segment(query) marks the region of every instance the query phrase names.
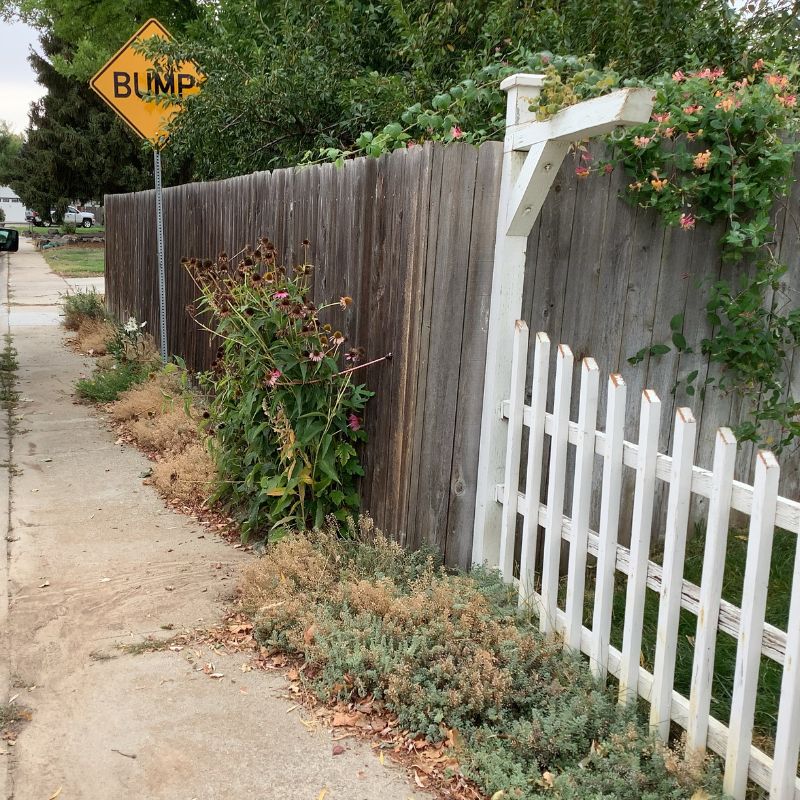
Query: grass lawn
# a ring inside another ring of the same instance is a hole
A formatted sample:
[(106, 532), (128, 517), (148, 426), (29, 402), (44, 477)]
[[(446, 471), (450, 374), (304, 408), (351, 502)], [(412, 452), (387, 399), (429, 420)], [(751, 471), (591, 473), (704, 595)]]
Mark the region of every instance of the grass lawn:
[(102, 246), (96, 247), (74, 246), (63, 246), (56, 248), (45, 249), (41, 251), (51, 269), (55, 272), (65, 277), (89, 277), (104, 274), (104, 250)]

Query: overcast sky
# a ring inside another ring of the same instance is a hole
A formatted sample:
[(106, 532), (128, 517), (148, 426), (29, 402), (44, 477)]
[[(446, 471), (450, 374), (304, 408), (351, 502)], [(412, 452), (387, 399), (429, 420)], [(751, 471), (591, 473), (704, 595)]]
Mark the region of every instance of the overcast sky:
[(26, 59), (31, 46), (37, 44), (37, 36), (34, 30), (20, 22), (7, 23), (0, 20), (0, 119), (8, 122), (16, 132), (22, 132), (27, 126), (29, 104), (43, 95), (45, 90), (35, 81), (33, 70)]

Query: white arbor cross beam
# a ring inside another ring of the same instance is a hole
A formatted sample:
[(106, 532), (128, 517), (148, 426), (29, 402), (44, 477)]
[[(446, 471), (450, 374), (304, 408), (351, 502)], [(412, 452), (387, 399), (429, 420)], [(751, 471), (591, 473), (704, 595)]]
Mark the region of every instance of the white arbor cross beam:
[[(537, 122), (529, 107), (539, 96), (544, 79), (542, 75), (516, 74), (503, 81), (500, 87), (508, 93), (505, 137), (498, 212), (487, 347), (472, 560), (477, 564), (498, 565), (500, 529), (500, 505), (496, 500), (495, 488), (503, 479), (506, 440), (501, 405), (509, 390), (514, 324), (521, 314), (527, 239), (571, 142), (607, 133), (618, 127), (640, 124), (649, 120), (654, 94), (650, 89), (623, 89), (564, 109), (547, 121)], [(512, 503), (517, 494), (511, 492)]]

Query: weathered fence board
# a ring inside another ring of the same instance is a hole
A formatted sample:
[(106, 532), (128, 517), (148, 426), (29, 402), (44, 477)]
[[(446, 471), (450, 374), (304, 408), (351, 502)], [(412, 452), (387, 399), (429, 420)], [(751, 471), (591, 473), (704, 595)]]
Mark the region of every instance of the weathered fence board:
[[(444, 551), (448, 563), (466, 566), (470, 559), (483, 372), (502, 145), (488, 142), (477, 151), (467, 144), (428, 145), (374, 159), (258, 173), (224, 181), (189, 184), (165, 189), (168, 331), (171, 350), (199, 370), (211, 364), (217, 346), (184, 313), (197, 291), (179, 263), (183, 255), (214, 259), (223, 248), (232, 256), (264, 234), (272, 238), (287, 262), (303, 258), (302, 240), (310, 240), (309, 258), (315, 265), (315, 301), (351, 294), (357, 305), (336, 318), (353, 345), (363, 345), (373, 358), (392, 351), (394, 360), (365, 370), (364, 379), (376, 393), (366, 414), (364, 506), (390, 534), (411, 547), (430, 542)], [(684, 331), (691, 345), (709, 334), (701, 286), (733, 272), (718, 259), (719, 227), (666, 231), (654, 213), (631, 207), (619, 197), (629, 179), (621, 169), (583, 179), (575, 176), (575, 159), (566, 158), (529, 239), (522, 315), (533, 330), (546, 331), (554, 341), (572, 341), (577, 359), (594, 352), (601, 375), (621, 371), (628, 386), (627, 420), (635, 419), (644, 385), (655, 385), (667, 420), (681, 404), (693, 407), (698, 423), (698, 463), (710, 466), (717, 426), (735, 425), (746, 411), (737, 397), (716, 392), (688, 397), (681, 386), (673, 395), (672, 384), (696, 368), (704, 381), (708, 361), (698, 354), (649, 358), (634, 368), (626, 360), (638, 350), (669, 338), (669, 319), (678, 312), (685, 315)], [(158, 318), (153, 191), (106, 197), (108, 306), (119, 316), (131, 313), (154, 329)], [(800, 289), (799, 183), (776, 210), (777, 248), (790, 269), (785, 279), (795, 303)], [(800, 491), (800, 454), (782, 455), (781, 493), (793, 497)], [(633, 476), (625, 476), (621, 525), (631, 524)], [(600, 482), (595, 470), (589, 524), (599, 525)], [(752, 449), (740, 448), (736, 476), (749, 481)], [(573, 451), (568, 454), (565, 509), (571, 509)], [(795, 395), (800, 391), (800, 357), (793, 364)], [(663, 451), (671, 444), (671, 431), (662, 430), (659, 445)], [(657, 519), (667, 506), (660, 494), (654, 506)], [(575, 416), (579, 394), (576, 382), (570, 403)], [(605, 418), (605, 395), (601, 392), (597, 417)], [(702, 512), (705, 498), (692, 499)]]

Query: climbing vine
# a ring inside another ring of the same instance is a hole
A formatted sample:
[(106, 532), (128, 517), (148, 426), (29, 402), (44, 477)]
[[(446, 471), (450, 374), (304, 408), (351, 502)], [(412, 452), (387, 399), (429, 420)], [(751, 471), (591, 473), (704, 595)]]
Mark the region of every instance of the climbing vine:
[[(687, 342), (681, 314), (673, 317), (671, 340), (642, 349), (628, 360), (633, 363), (674, 350), (687, 353), (698, 350), (722, 368), (718, 376), (700, 380), (696, 370), (682, 378), (687, 394), (702, 393), (711, 385), (722, 391), (735, 391), (749, 401), (750, 414), (734, 431), (739, 439), (765, 444), (780, 452), (800, 435), (800, 403), (790, 391), (791, 359), (800, 341), (800, 309), (793, 308), (782, 280), (787, 268), (774, 257), (771, 210), (776, 198), (788, 193), (797, 145), (792, 135), (797, 126), (796, 66), (767, 63), (758, 59), (746, 74), (734, 79), (720, 69), (704, 68), (689, 72), (678, 71), (655, 82), (656, 101), (650, 122), (612, 137), (612, 158), (622, 163), (633, 178), (627, 189), (632, 202), (659, 212), (666, 223), (689, 231), (699, 222), (727, 222), (721, 240), (723, 259), (738, 262), (748, 256), (756, 262), (754, 269), (744, 269), (737, 280), (716, 282), (710, 289), (705, 312), (713, 334), (696, 343)], [(581, 175), (600, 167), (578, 167)]]

